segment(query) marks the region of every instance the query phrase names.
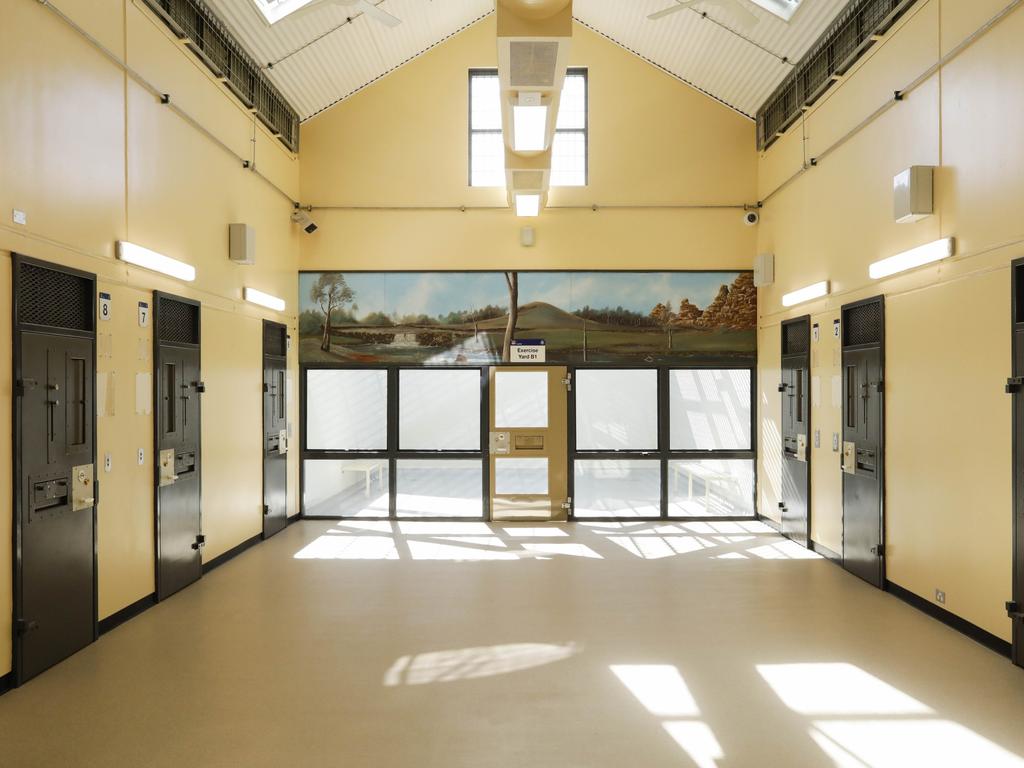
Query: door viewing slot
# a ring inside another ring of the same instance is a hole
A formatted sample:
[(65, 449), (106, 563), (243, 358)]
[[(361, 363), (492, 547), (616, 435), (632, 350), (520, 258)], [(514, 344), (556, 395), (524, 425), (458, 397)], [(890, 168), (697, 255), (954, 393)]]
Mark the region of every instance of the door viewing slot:
[(155, 509), (157, 564), (156, 574), (157, 598), (161, 600), (202, 577), (201, 549), (204, 543), (201, 527), (201, 504), (200, 395), (204, 389), (200, 375), (200, 306), (198, 302), (159, 293), (154, 294), (154, 367), (161, 374), (154, 377), (156, 390), (154, 394), (156, 436), (154, 473), (156, 489)]
[(16, 685), (28, 680), (93, 641), (97, 631), (96, 568), (96, 508), (98, 496), (95, 477), (95, 276), (15, 255), (13, 262), (14, 341), (14, 625), (13, 670)]

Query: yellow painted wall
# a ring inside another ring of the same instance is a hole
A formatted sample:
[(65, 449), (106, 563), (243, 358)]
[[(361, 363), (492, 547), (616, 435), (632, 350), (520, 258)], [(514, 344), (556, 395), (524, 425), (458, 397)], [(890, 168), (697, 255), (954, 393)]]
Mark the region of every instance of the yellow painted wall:
[[(32, 0), (2, 0), (0, 103), (0, 306), (11, 306), (11, 251), (96, 273), (99, 289), (113, 294), (113, 320), (98, 324), (100, 354), (97, 367), (111, 400), (97, 424), (101, 502), (98, 510), (100, 619), (153, 592), (152, 416), (136, 414), (135, 374), (151, 370), (152, 329), (137, 326), (137, 303), (161, 289), (203, 302), (204, 445), (203, 500), (206, 561), (260, 532), (263, 523), (258, 479), (261, 473), (262, 317), (286, 323), (295, 335), (298, 235), (289, 221), (290, 203), (160, 103), (42, 5)], [(259, 169), (295, 198), (299, 191), (299, 163), (243, 109), (137, 0), (54, 0), (57, 6), (195, 117), (238, 154), (250, 158), (254, 139)], [(0, 499), (11, 499), (11, 326), (9, 312), (0, 312)], [(114, 242), (124, 238), (197, 265), (198, 280), (188, 285), (114, 261)], [(10, 670), (11, 551), (0, 547), (0, 675)], [(239, 267), (227, 259), (227, 224), (249, 222), (257, 231), (257, 266)], [(285, 313), (266, 312), (241, 301), (243, 284), (287, 298)], [(293, 452), (289, 467), (289, 514), (297, 513), (297, 454)], [(0, 505), (0, 538), (9, 542), (12, 518), (9, 503)], [(27, 212), (28, 226), (11, 224), (12, 208)], [(292, 399), (289, 419), (297, 422), (297, 403)], [(108, 474), (101, 467), (108, 452), (113, 463)], [(137, 466), (138, 448), (145, 448), (145, 465)], [(292, 381), (297, 360), (291, 355)]]
[[(760, 291), (761, 431), (762, 438), (760, 512), (777, 519), (776, 461), (768, 449), (780, 423), (773, 371), (778, 368), (779, 322), (809, 312), (822, 329), (822, 340), (814, 345), (813, 376), (820, 378), (820, 397), (813, 409), (813, 427), (822, 430), (821, 448), (813, 449), (812, 534), (816, 541), (839, 553), (842, 546), (840, 468), (830, 442), (841, 421), (841, 404), (832, 400), (830, 379), (838, 370), (834, 341), (826, 338), (842, 304), (881, 293), (886, 296), (887, 578), (931, 601), (937, 588), (946, 591), (946, 608), (1006, 640), (1011, 631), (1003, 606), (1011, 590), (1011, 515), (1010, 399), (1001, 392), (1010, 368), (1009, 261), (1024, 254), (1024, 108), (1019, 94), (1024, 91), (1024, 11), (1017, 10), (877, 120), (769, 200), (763, 210), (757, 249), (776, 255), (776, 284)], [(1004, 0), (929, 0), (918, 5), (855, 69), (759, 160), (759, 195), (762, 199), (798, 170), (806, 158), (816, 157), (1004, 7)], [(936, 177), (936, 214), (914, 224), (893, 223), (891, 177), (913, 164), (941, 166)], [(944, 236), (957, 237), (959, 255), (947, 262), (881, 281), (870, 281), (866, 269), (871, 262)], [(832, 297), (783, 312), (781, 294), (822, 279), (832, 280)]]
[[(314, 211), (321, 230), (302, 239), (302, 269), (659, 268), (750, 268), (756, 237), (737, 210), (591, 209), (592, 204), (745, 204), (756, 200), (756, 155), (753, 122), (667, 75), (583, 27), (574, 25), (569, 62), (589, 69), (590, 162), (588, 187), (552, 189), (548, 208), (540, 218), (523, 220), (506, 208), (506, 190), (468, 187), (468, 68), (497, 66), (495, 22), (493, 15), (302, 126), (302, 203), (343, 206), (499, 206), (500, 210), (436, 211)], [(519, 244), (519, 228), (526, 223), (536, 228), (536, 246), (526, 249)]]

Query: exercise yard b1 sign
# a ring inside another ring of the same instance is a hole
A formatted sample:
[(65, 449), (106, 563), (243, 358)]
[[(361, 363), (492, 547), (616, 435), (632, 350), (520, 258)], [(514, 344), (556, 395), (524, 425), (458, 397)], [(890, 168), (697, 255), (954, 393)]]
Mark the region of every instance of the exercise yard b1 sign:
[(545, 353), (546, 351), (545, 340), (541, 339), (521, 339), (512, 341), (510, 347), (510, 361), (524, 363), (544, 363), (546, 359)]

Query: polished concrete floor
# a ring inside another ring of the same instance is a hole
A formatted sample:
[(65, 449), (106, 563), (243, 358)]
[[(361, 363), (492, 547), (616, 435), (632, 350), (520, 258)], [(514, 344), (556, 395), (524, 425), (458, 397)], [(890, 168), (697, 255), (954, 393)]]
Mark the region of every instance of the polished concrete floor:
[(0, 699), (0, 766), (262, 766), (652, 768), (663, 766), (740, 767), (866, 766), (987, 768), (1024, 765), (1024, 674), (1008, 661), (754, 523), (594, 523), (545, 527), (476, 523), (312, 521), (295, 525), (216, 570), (195, 585), (118, 628), (69, 660)]

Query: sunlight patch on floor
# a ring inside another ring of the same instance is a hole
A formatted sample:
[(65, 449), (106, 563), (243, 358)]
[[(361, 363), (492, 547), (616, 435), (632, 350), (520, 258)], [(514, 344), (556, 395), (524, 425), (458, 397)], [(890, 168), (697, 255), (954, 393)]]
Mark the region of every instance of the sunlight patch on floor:
[(563, 644), (523, 643), (477, 647), (431, 652), (401, 657), (388, 669), (383, 678), (383, 686), (421, 685), (496, 676), (538, 667), (567, 659), (577, 654), (579, 650), (575, 643), (570, 642)]

